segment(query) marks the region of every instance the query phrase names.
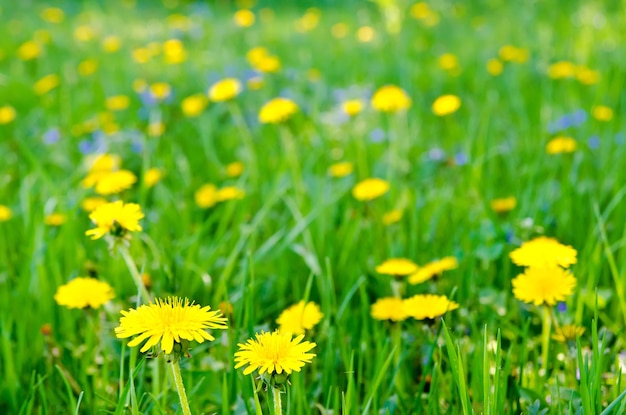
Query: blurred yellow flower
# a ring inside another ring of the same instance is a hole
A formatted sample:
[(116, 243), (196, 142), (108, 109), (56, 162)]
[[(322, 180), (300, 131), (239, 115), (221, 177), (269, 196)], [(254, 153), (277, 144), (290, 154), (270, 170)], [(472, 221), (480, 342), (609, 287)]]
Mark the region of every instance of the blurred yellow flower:
[(373, 108), (379, 111), (391, 113), (401, 111), (410, 108), (412, 102), (411, 99), (404, 90), (394, 85), (387, 85), (378, 89), (373, 95), (371, 103)]
[(539, 268), (549, 268), (559, 266), (566, 268), (577, 263), (577, 251), (573, 247), (562, 244), (555, 239), (543, 236), (540, 236), (524, 243), (518, 248), (511, 252), (509, 256), (515, 265)]
[(149, 88), (151, 95), (157, 100), (161, 101), (169, 97), (171, 93), (171, 87), (168, 83), (162, 82), (158, 82), (150, 85)]
[(426, 2), (417, 2), (411, 7), (410, 12), (411, 17), (415, 19), (420, 20), (428, 26), (434, 26), (438, 24), (439, 20), (439, 16), (437, 12), (431, 9)]
[(253, 25), (255, 21), (255, 16), (253, 12), (247, 9), (243, 9), (235, 12), (233, 19), (236, 25), (240, 27), (249, 27)]
[(592, 114), (595, 119), (599, 121), (611, 121), (613, 118), (613, 111), (610, 107), (602, 105), (600, 105), (592, 108)]
[(443, 69), (447, 71), (454, 71), (460, 68), (459, 64), (458, 59), (454, 54), (450, 53), (446, 53), (439, 56), (438, 61), (439, 66)]
[(151, 122), (148, 126), (148, 135), (152, 137), (157, 137), (162, 135), (165, 131), (165, 124), (161, 121), (153, 121), (155, 122)]
[(208, 99), (202, 94), (197, 94), (187, 97), (181, 101), (181, 109), (183, 113), (186, 117), (195, 117), (201, 114), (206, 107), (208, 103)]
[(246, 81), (246, 85), (249, 90), (258, 90), (263, 87), (264, 83), (264, 80), (262, 76), (253, 76)]
[(162, 178), (163, 176), (163, 172), (161, 169), (157, 168), (150, 168), (144, 173), (143, 180), (144, 183), (147, 188), (150, 188), (157, 184)]
[(194, 196), (197, 206), (201, 208), (209, 208), (213, 206), (218, 203), (218, 191), (215, 185), (211, 184), (205, 184), (196, 191)]
[(17, 52), (18, 56), (21, 60), (26, 61), (34, 59), (41, 55), (41, 49), (39, 45), (34, 41), (30, 40), (20, 45)]
[(258, 118), (261, 123), (277, 124), (286, 121), (299, 111), (299, 107), (295, 102), (287, 98), (279, 97), (271, 100), (264, 104), (259, 113)]
[(499, 52), (499, 56), (503, 61), (507, 61), (517, 63), (523, 63), (527, 61), (529, 56), (529, 53), (527, 49), (523, 48), (516, 47), (511, 45), (505, 45), (500, 48)]
[(303, 301), (300, 302), (287, 308), (281, 313), (276, 322), (279, 326), (279, 331), (285, 333), (289, 333), (297, 335), (304, 334), (306, 330), (310, 330), (321, 321), (323, 316), (318, 305), (313, 302), (306, 303)]
[(262, 47), (255, 47), (251, 49), (246, 53), (246, 59), (250, 65), (254, 66), (256, 62), (268, 56), (270, 56), (269, 52), (266, 48)]
[(134, 203), (126, 204), (119, 200), (114, 202), (101, 205), (92, 212), (89, 217), (96, 227), (85, 232), (85, 234), (95, 240), (109, 234), (115, 237), (122, 237), (126, 236), (128, 232), (135, 232), (142, 231), (142, 227), (138, 223), (144, 216), (139, 205)]
[(432, 106), (432, 110), (435, 115), (439, 116), (443, 116), (451, 114), (455, 112), (459, 109), (461, 105), (461, 101), (459, 97), (455, 95), (449, 94), (438, 97), (433, 103)]
[(98, 62), (94, 59), (87, 59), (85, 60), (80, 62), (77, 68), (79, 75), (84, 77), (92, 74), (95, 73), (98, 67)]
[(344, 177), (352, 173), (354, 169), (354, 166), (352, 162), (339, 162), (331, 165), (328, 169), (328, 174), (332, 176), (337, 178)]
[(348, 100), (343, 102), (341, 105), (343, 112), (348, 115), (352, 117), (358, 114), (363, 110), (364, 106), (364, 104), (362, 100), (358, 99), (351, 99), (353, 100)]
[(487, 71), (490, 75), (495, 76), (497, 76), (501, 74), (504, 68), (503, 64), (500, 60), (496, 58), (492, 58), (487, 61), (487, 66), (486, 64)]
[(4, 222), (9, 220), (13, 217), (12, 211), (10, 208), (4, 205), (0, 205), (0, 222)]
[(397, 277), (404, 276), (415, 273), (420, 267), (412, 261), (408, 259), (404, 258), (392, 258), (386, 260), (375, 268), (376, 272), (385, 275), (389, 275)]
[(13, 121), (16, 117), (16, 112), (14, 108), (10, 106), (6, 105), (0, 107), (0, 125), (7, 124)]
[(43, 45), (50, 43), (52, 37), (49, 31), (42, 29), (38, 29), (40, 30), (36, 30), (33, 34), (33, 40), (38, 43), (38, 44)]
[(242, 84), (238, 79), (234, 78), (227, 78), (217, 82), (211, 86), (208, 92), (209, 100), (216, 102), (221, 102), (233, 99), (242, 91)]
[(103, 174), (98, 178), (95, 184), (95, 192), (101, 195), (105, 195), (116, 194), (128, 189), (137, 181), (137, 177), (131, 171), (125, 170), (118, 170)]
[(575, 342), (577, 338), (583, 335), (585, 331), (584, 327), (569, 324), (558, 327), (555, 327), (554, 333), (552, 335), (552, 339), (562, 343), (565, 343), (570, 341)]
[(399, 209), (395, 209), (384, 213), (382, 220), (383, 224), (388, 226), (394, 224), (398, 222), (402, 219), (403, 215), (403, 211)]
[(44, 223), (49, 226), (52, 226), (57, 227), (63, 225), (67, 220), (67, 215), (66, 215), (62, 213), (55, 212), (47, 215), (44, 218)]
[(409, 274), (408, 280), (410, 284), (418, 284), (426, 281), (436, 276), (440, 275), (445, 271), (452, 270), (458, 268), (458, 261), (455, 257), (449, 256), (429, 263), (410, 275)]
[(363, 26), (358, 29), (356, 34), (358, 41), (362, 43), (366, 43), (370, 42), (374, 39), (375, 33), (374, 29), (370, 26)]
[(334, 38), (339, 39), (345, 38), (348, 35), (349, 31), (348, 25), (342, 22), (341, 22), (334, 24), (331, 28), (331, 33)]
[(354, 198), (360, 201), (370, 201), (375, 199), (387, 193), (391, 185), (386, 181), (382, 179), (378, 178), (368, 178), (358, 183), (354, 186), (352, 190), (352, 194)]
[(422, 294), (418, 294), (404, 300), (403, 305), (404, 311), (408, 317), (412, 317), (417, 320), (432, 319), (439, 317), (450, 311), (457, 309), (460, 305), (455, 302), (450, 300), (444, 295)]
[(120, 111), (124, 110), (128, 108), (130, 104), (130, 98), (125, 95), (118, 95), (112, 96), (107, 98), (105, 104), (106, 108), (110, 111)]
[(88, 42), (92, 40), (95, 36), (95, 34), (93, 30), (90, 26), (86, 25), (82, 25), (77, 27), (74, 29), (74, 39), (80, 42)]
[(601, 76), (599, 72), (583, 66), (579, 66), (576, 68), (575, 75), (576, 79), (581, 83), (586, 85), (590, 85), (597, 84), (600, 80)]
[(275, 56), (265, 56), (257, 61), (253, 66), (253, 68), (261, 72), (266, 73), (275, 73), (279, 71), (281, 67), (281, 63), (279, 59)]
[(183, 44), (179, 39), (171, 39), (163, 42), (163, 57), (166, 63), (171, 65), (178, 64), (185, 62), (187, 58), (187, 54)]
[(133, 59), (136, 63), (143, 64), (147, 63), (153, 56), (153, 53), (147, 48), (135, 48), (134, 50), (133, 48), (131, 55)]
[(222, 188), (218, 190), (217, 195), (217, 201), (220, 202), (232, 200), (239, 200), (245, 198), (245, 192), (241, 189), (234, 186), (228, 186)]
[(60, 23), (65, 19), (65, 14), (63, 10), (59, 8), (53, 7), (47, 7), (41, 11), (40, 16), (43, 20), (52, 23)]
[(239, 161), (234, 162), (230, 163), (226, 166), (226, 174), (228, 177), (235, 178), (240, 176), (243, 172), (245, 167), (243, 163)]
[(374, 304), (371, 305), (370, 313), (373, 318), (379, 320), (390, 320), (396, 322), (405, 320), (408, 317), (405, 311), (404, 302), (401, 298), (395, 297), (386, 297), (378, 299)]
[(510, 197), (494, 199), (490, 202), (491, 209), (496, 213), (500, 214), (508, 212), (514, 209), (517, 205), (517, 201), (514, 196), (510, 196)]
[(118, 36), (112, 35), (111, 35), (104, 38), (101, 43), (102, 49), (107, 53), (113, 53), (118, 51), (121, 47), (121, 40)]
[(549, 141), (546, 146), (546, 152), (549, 154), (572, 153), (576, 151), (577, 147), (577, 141), (570, 137), (563, 137), (559, 136), (561, 137), (556, 137)]
[(557, 266), (537, 268), (531, 266), (525, 270), (523, 274), (518, 275), (512, 282), (514, 296), (519, 300), (526, 303), (532, 303), (538, 306), (544, 304), (549, 306), (553, 306), (558, 302), (564, 301), (568, 296), (572, 294), (576, 284), (576, 280), (570, 271), (564, 269)]
[(300, 33), (305, 33), (310, 31), (317, 27), (320, 17), (321, 11), (317, 8), (312, 7), (306, 10), (305, 14), (300, 18), (295, 21), (295, 30)]
[(85, 211), (89, 213), (92, 212), (100, 206), (105, 204), (109, 202), (105, 198), (101, 197), (88, 197), (83, 200), (81, 204), (81, 208)]
[(76, 308), (80, 309), (89, 307), (95, 309), (99, 308), (115, 297), (113, 288), (107, 283), (94, 278), (86, 277), (77, 277), (58, 288), (54, 296), (55, 301), (60, 305), (71, 309)]
[(132, 85), (133, 89), (137, 94), (141, 94), (143, 92), (148, 88), (148, 84), (146, 80), (142, 79), (135, 79)]
[(570, 78), (574, 76), (576, 72), (576, 66), (572, 62), (566, 61), (559, 61), (552, 64), (548, 67), (548, 76), (553, 79), (557, 79)]

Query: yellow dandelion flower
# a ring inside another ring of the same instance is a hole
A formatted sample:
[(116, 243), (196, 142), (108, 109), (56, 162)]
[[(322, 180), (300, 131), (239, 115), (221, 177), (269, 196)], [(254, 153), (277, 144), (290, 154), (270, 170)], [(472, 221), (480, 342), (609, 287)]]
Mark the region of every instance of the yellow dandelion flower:
[(201, 114), (206, 107), (208, 103), (207, 98), (202, 94), (196, 94), (185, 98), (181, 101), (181, 109), (184, 115), (188, 117), (195, 117)]
[(275, 73), (279, 71), (281, 67), (281, 63), (279, 58), (275, 56), (264, 56), (252, 65), (255, 70), (265, 73)]
[(315, 8), (309, 8), (302, 17), (295, 21), (295, 28), (297, 32), (301, 33), (305, 33), (310, 31), (317, 27), (320, 17), (321, 13), (319, 9)]
[(83, 200), (81, 204), (81, 208), (86, 212), (90, 213), (92, 212), (100, 206), (105, 204), (109, 202), (105, 199), (101, 197), (88, 197)]
[(235, 353), (235, 370), (247, 365), (243, 372), (245, 376), (258, 369), (260, 375), (267, 374), (271, 375), (284, 373), (288, 375), (294, 371), (299, 372), (306, 363), (310, 363), (316, 355), (310, 352), (317, 344), (307, 341), (302, 341), (305, 335), (300, 335), (292, 339), (292, 334), (276, 331), (271, 333), (262, 332), (256, 334), (255, 339), (250, 339), (244, 344), (238, 343), (239, 351)]
[(39, 95), (44, 95), (58, 86), (60, 82), (60, 77), (55, 74), (50, 74), (38, 80), (33, 86), (35, 93)]
[(352, 162), (339, 162), (331, 165), (328, 169), (328, 174), (333, 177), (338, 178), (344, 177), (352, 173), (354, 169), (354, 166)]
[(573, 247), (561, 244), (557, 239), (541, 236), (530, 241), (524, 242), (521, 246), (510, 253), (509, 256), (515, 265), (531, 267), (549, 267), (560, 266), (566, 268), (577, 263), (577, 251)]
[(179, 64), (185, 62), (187, 59), (187, 53), (185, 48), (181, 40), (177, 39), (171, 39), (163, 42), (163, 58), (166, 64), (173, 65)]
[(155, 99), (161, 101), (169, 97), (171, 93), (171, 87), (168, 83), (162, 82), (158, 82), (150, 85), (149, 88), (150, 92)]
[(129, 232), (135, 232), (142, 231), (142, 227), (139, 224), (139, 220), (145, 217), (138, 204), (130, 203), (126, 204), (121, 201), (112, 202), (104, 204), (96, 208), (89, 216), (91, 220), (96, 226), (96, 228), (88, 230), (85, 234), (95, 240), (103, 237), (108, 234), (118, 237), (124, 236)]
[(270, 54), (269, 52), (266, 48), (262, 47), (255, 47), (251, 49), (246, 53), (246, 59), (250, 65), (254, 66), (255, 64), (264, 58), (271, 55)]
[(21, 44), (17, 51), (19, 58), (24, 61), (28, 61), (36, 58), (40, 56), (41, 52), (41, 48), (35, 41), (30, 40), (22, 44)]
[(150, 168), (144, 173), (143, 180), (144, 183), (147, 188), (153, 187), (155, 185), (161, 180), (163, 176), (163, 172), (161, 169), (155, 168)]
[(83, 26), (79, 26), (74, 29), (74, 39), (80, 42), (88, 42), (92, 40), (95, 36), (94, 30), (89, 26), (85, 25), (81, 25)]
[(147, 90), (148, 86), (147, 80), (143, 79), (135, 79), (133, 82), (132, 87), (134, 91), (138, 94), (140, 94)]
[(55, 301), (60, 305), (71, 309), (76, 308), (80, 309), (89, 307), (96, 309), (101, 307), (115, 297), (113, 288), (107, 283), (94, 278), (86, 277), (77, 277), (58, 288), (54, 296)]
[(386, 260), (375, 268), (378, 273), (386, 275), (397, 276), (405, 276), (416, 272), (419, 268), (417, 264), (410, 260), (405, 258), (392, 258)]
[(117, 194), (132, 187), (137, 181), (135, 174), (127, 170), (117, 170), (100, 175), (95, 184), (95, 192), (101, 195)]
[(364, 106), (364, 102), (363, 104), (362, 100), (356, 99), (351, 99), (353, 100), (348, 100), (342, 103), (341, 107), (344, 113), (352, 117), (358, 114), (363, 111)]
[(418, 284), (426, 281), (436, 276), (440, 275), (445, 271), (452, 270), (458, 268), (458, 260), (454, 256), (449, 256), (429, 263), (422, 267), (408, 277), (409, 284)]
[(149, 49), (145, 48), (135, 48), (134, 50), (133, 48), (131, 55), (134, 61), (139, 64), (143, 64), (147, 63), (151, 59), (153, 55), (151, 51)]
[(601, 121), (611, 121), (613, 118), (613, 111), (610, 107), (602, 105), (600, 105), (592, 108), (592, 115), (596, 120)]
[(360, 201), (370, 201), (382, 196), (389, 191), (390, 185), (387, 181), (379, 178), (368, 178), (358, 183), (354, 186), (352, 190), (352, 194), (354, 198)]
[(10, 220), (13, 216), (12, 210), (7, 206), (3, 205), (0, 205), (0, 222), (4, 222)]
[(231, 178), (235, 178), (240, 176), (243, 172), (245, 168), (244, 164), (240, 161), (236, 161), (236, 162), (229, 163), (226, 167), (226, 175)]
[(0, 125), (7, 124), (11, 122), (15, 119), (17, 114), (14, 108), (10, 106), (6, 105), (0, 107)]
[(583, 66), (579, 66), (576, 68), (575, 75), (576, 79), (581, 83), (587, 85), (591, 85), (596, 84), (600, 81), (601, 77), (599, 72)]
[(506, 213), (514, 209), (517, 205), (517, 201), (514, 196), (510, 196), (510, 197), (494, 199), (490, 202), (491, 209), (496, 213), (501, 214)]
[(543, 304), (554, 306), (557, 302), (564, 301), (568, 296), (572, 294), (576, 284), (576, 280), (570, 271), (554, 265), (540, 268), (532, 267), (526, 268), (523, 274), (518, 275), (512, 282), (514, 296), (519, 300), (526, 303), (532, 303), (538, 306)]
[(107, 53), (113, 53), (118, 51), (121, 47), (121, 40), (118, 36), (112, 35), (111, 35), (104, 38), (101, 43), (102, 49)]
[(67, 215), (66, 215), (62, 213), (55, 212), (47, 215), (44, 218), (44, 223), (49, 226), (52, 226), (57, 227), (63, 225), (67, 220)]
[(585, 331), (584, 327), (568, 324), (569, 325), (564, 325), (557, 328), (551, 338), (562, 343), (566, 343), (570, 341), (574, 341), (575, 342), (577, 338), (583, 335)]
[(85, 60), (80, 62), (77, 68), (77, 71), (80, 76), (85, 77), (91, 75), (97, 71), (98, 67), (98, 62), (94, 59), (87, 59)]
[(312, 82), (316, 82), (321, 78), (321, 74), (319, 70), (316, 68), (311, 68), (307, 70), (306, 75), (307, 79)]
[(572, 153), (576, 151), (577, 147), (577, 141), (570, 137), (556, 137), (549, 141), (546, 146), (546, 152), (551, 155), (565, 153)]
[(349, 28), (347, 24), (342, 22), (341, 22), (334, 24), (331, 28), (331, 33), (334, 38), (339, 39), (345, 38), (348, 34), (349, 32)]
[(356, 37), (357, 35), (357, 40), (362, 43), (366, 43), (370, 42), (374, 39), (375, 33), (374, 29), (370, 26), (363, 26), (358, 29), (357, 30)]
[(253, 76), (246, 81), (246, 85), (249, 90), (258, 90), (262, 88), (264, 84), (264, 80), (262, 76)]
[(220, 202), (232, 200), (242, 200), (245, 196), (245, 192), (241, 189), (234, 186), (229, 186), (221, 188), (217, 192), (217, 201)]
[(395, 209), (384, 213), (382, 220), (383, 224), (388, 226), (394, 224), (398, 222), (402, 219), (403, 215), (403, 210), (399, 209)]
[(53, 7), (47, 7), (41, 11), (40, 16), (44, 21), (51, 23), (60, 23), (65, 19), (65, 14), (63, 10), (59, 8)]
[(246, 9), (242, 9), (235, 12), (234, 17), (233, 15), (233, 20), (237, 26), (246, 28), (252, 26), (255, 21), (255, 17), (254, 13), (250, 10)]
[(455, 112), (459, 109), (461, 105), (461, 101), (459, 97), (455, 95), (449, 94), (438, 97), (433, 103), (432, 106), (432, 110), (435, 115), (439, 116), (443, 116), (451, 114)]
[(413, 18), (421, 21), (428, 26), (434, 26), (438, 24), (439, 20), (439, 16), (437, 12), (431, 9), (426, 2), (418, 2), (413, 5), (410, 10), (410, 14)]
[(323, 316), (318, 305), (313, 302), (306, 303), (303, 301), (300, 302), (287, 308), (281, 313), (276, 322), (279, 326), (279, 331), (285, 333), (300, 334), (304, 334), (306, 330), (310, 330), (321, 321)]
[(387, 297), (378, 299), (375, 303), (371, 305), (370, 313), (373, 318), (379, 320), (389, 320), (397, 322), (405, 320), (408, 316), (405, 311), (404, 306), (404, 300), (397, 297)]
[(500, 48), (499, 53), (500, 58), (504, 61), (519, 63), (525, 63), (528, 59), (529, 53), (527, 49), (523, 48), (516, 47), (511, 45), (505, 45)]
[(208, 92), (209, 99), (214, 102), (221, 102), (233, 99), (242, 91), (242, 84), (238, 79), (234, 78), (227, 78), (217, 82), (211, 86)]
[(261, 123), (265, 123), (276, 124), (287, 121), (292, 116), (299, 111), (298, 105), (293, 101), (287, 98), (278, 97), (271, 100), (262, 107), (259, 113), (258, 118)]
[(371, 104), (373, 108), (381, 112), (391, 113), (409, 109), (412, 103), (411, 99), (404, 90), (394, 85), (387, 85), (378, 89), (374, 94), (371, 101)]
[(567, 61), (560, 61), (552, 64), (548, 67), (548, 76), (553, 79), (557, 79), (570, 78), (574, 76), (576, 72), (576, 65), (571, 62)]
[(493, 58), (488, 60), (486, 65), (487, 71), (490, 75), (494, 76), (498, 76), (502, 73), (504, 68), (503, 64), (500, 60), (496, 58)]
[(165, 131), (165, 124), (161, 121), (154, 121), (156, 122), (151, 122), (148, 126), (148, 135), (152, 137), (158, 137), (162, 135)]
[(196, 191), (194, 196), (197, 206), (201, 208), (209, 208), (213, 206), (218, 203), (218, 191), (215, 185), (211, 184), (205, 184)]
[(438, 64), (441, 69), (448, 71), (454, 71), (459, 69), (459, 64), (457, 56), (451, 53), (446, 53), (439, 56), (438, 60)]
[(450, 311), (457, 309), (460, 305), (455, 302), (450, 300), (444, 295), (423, 294), (419, 294), (404, 300), (403, 305), (404, 311), (408, 317), (412, 317), (417, 320), (432, 319), (439, 317)]
[(118, 95), (112, 96), (107, 98), (105, 103), (106, 107), (109, 111), (120, 111), (124, 110), (128, 108), (130, 104), (130, 98), (125, 95)]
[(167, 356), (175, 350), (175, 345), (181, 346), (183, 350), (187, 348), (183, 341), (195, 341), (202, 344), (205, 340), (214, 341), (214, 337), (205, 330), (210, 329), (227, 329), (227, 319), (223, 317), (220, 311), (212, 311), (210, 306), (202, 307), (198, 304), (190, 303), (188, 299), (184, 299), (177, 297), (169, 297), (164, 300), (156, 299), (155, 303), (140, 306), (136, 309), (121, 310), (120, 326), (115, 328), (116, 338), (126, 338), (137, 336), (128, 343), (128, 347), (135, 347), (146, 341), (140, 351), (145, 352), (160, 342), (160, 348)]

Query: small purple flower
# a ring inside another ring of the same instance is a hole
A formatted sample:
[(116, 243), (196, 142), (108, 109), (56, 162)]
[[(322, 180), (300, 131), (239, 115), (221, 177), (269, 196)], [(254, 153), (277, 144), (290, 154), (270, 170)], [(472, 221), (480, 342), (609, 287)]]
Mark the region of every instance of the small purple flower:
[(620, 132), (615, 135), (615, 142), (617, 145), (621, 145), (625, 143), (626, 143), (626, 134), (622, 133), (624, 132)]
[(600, 145), (600, 138), (596, 135), (592, 135), (588, 140), (588, 147), (591, 149), (597, 149)]
[(573, 126), (579, 126), (584, 123), (587, 119), (587, 113), (584, 109), (580, 109), (576, 111), (570, 116), (571, 124)]
[(92, 153), (95, 151), (95, 145), (89, 140), (85, 139), (80, 141), (78, 147), (79, 147), (79, 151), (83, 154), (87, 154)]
[(375, 128), (370, 134), (370, 140), (375, 143), (379, 143), (383, 141), (385, 138), (385, 132), (380, 128)]
[(561, 312), (563, 313), (567, 311), (567, 304), (564, 302), (561, 302), (557, 303), (557, 311)]
[(50, 145), (57, 143), (60, 140), (61, 136), (60, 130), (55, 127), (48, 130), (43, 134), (42, 139), (45, 144)]
[(466, 153), (462, 152), (458, 152), (458, 153), (454, 155), (454, 161), (456, 165), (461, 166), (465, 165), (468, 163), (469, 159)]

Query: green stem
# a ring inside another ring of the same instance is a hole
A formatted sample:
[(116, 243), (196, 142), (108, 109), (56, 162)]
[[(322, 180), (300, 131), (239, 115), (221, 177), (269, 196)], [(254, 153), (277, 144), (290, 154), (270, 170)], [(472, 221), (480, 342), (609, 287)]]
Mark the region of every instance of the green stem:
[(274, 406), (274, 415), (282, 415), (282, 406), (281, 395), (280, 397), (281, 392), (279, 388), (275, 387), (271, 387), (272, 389), (273, 400)]
[(547, 378), (548, 374), (549, 352), (550, 339), (551, 323), (552, 323), (551, 316), (550, 307), (544, 304), (542, 311), (542, 367), (544, 370), (544, 377)]
[(142, 278), (134, 261), (128, 249), (125, 245), (118, 245), (118, 252), (120, 252), (138, 289), (140, 297), (138, 303), (141, 304), (141, 296), (146, 302), (150, 302), (152, 299), (143, 282)]
[(191, 412), (183, 383), (179, 365), (177, 359), (172, 361), (171, 365), (174, 379), (178, 395), (181, 403), (181, 407), (184, 415), (191, 415)]
[(298, 155), (297, 149), (292, 135), (287, 126), (280, 126), (280, 135), (283, 148), (283, 156), (287, 162), (288, 166), (291, 171), (292, 179), (298, 201), (301, 200), (305, 193)]
[(249, 128), (237, 103), (233, 102), (229, 102), (229, 109), (236, 125), (238, 125), (244, 144), (247, 149), (247, 153), (248, 158), (247, 160), (250, 173), (249, 176), (252, 182), (252, 187), (254, 187), (258, 176), (258, 169), (256, 155), (253, 138)]

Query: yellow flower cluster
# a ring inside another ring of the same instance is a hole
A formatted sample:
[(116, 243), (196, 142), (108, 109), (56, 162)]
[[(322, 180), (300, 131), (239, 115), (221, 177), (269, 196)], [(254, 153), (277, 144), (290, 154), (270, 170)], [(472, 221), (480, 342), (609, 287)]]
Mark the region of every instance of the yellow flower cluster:
[(376, 272), (382, 274), (397, 277), (402, 277), (407, 276), (409, 284), (418, 284), (426, 281), (436, 276), (440, 275), (445, 271), (452, 270), (458, 268), (458, 261), (454, 256), (449, 256), (429, 263), (421, 267), (410, 260), (405, 258), (394, 258), (388, 259), (376, 267)]
[(214, 185), (209, 183), (202, 186), (196, 191), (194, 196), (197, 206), (204, 209), (212, 207), (218, 203), (233, 200), (239, 200), (245, 198), (245, 191), (235, 186), (227, 186), (219, 189)]
[(120, 169), (121, 160), (118, 156), (104, 153), (93, 157), (89, 160), (90, 164), (88, 175), (81, 183), (84, 188), (93, 188), (99, 195), (107, 195), (116, 194), (128, 189), (137, 181), (137, 177), (129, 170)]
[(279, 71), (281, 67), (281, 63), (279, 59), (275, 56), (270, 54), (266, 48), (262, 47), (255, 47), (247, 52), (246, 57), (249, 64), (256, 70), (260, 72), (267, 73), (274, 73)]
[(397, 322), (405, 320), (411, 317), (417, 320), (434, 319), (443, 315), (448, 312), (458, 308), (459, 304), (448, 299), (446, 295), (423, 294), (420, 294), (404, 299), (397, 297), (385, 297), (377, 300), (371, 307), (370, 313), (373, 318), (379, 320), (389, 320)]

